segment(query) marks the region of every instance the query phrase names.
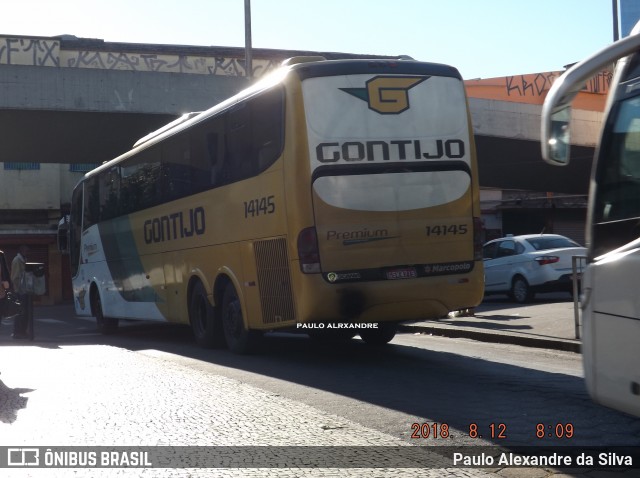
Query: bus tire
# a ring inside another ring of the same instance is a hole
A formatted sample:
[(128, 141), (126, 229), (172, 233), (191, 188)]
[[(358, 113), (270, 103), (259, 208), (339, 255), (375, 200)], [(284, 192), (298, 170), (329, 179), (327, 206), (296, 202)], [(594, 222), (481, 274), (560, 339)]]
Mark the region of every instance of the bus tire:
[(222, 326), (227, 345), (232, 352), (240, 354), (247, 354), (253, 352), (255, 349), (257, 339), (256, 332), (248, 330), (244, 323), (242, 308), (236, 290), (232, 283), (228, 283), (224, 291), (222, 303)]
[(119, 323), (118, 319), (110, 318), (104, 316), (101, 300), (99, 293), (96, 291), (94, 294), (92, 302), (93, 308), (93, 312), (96, 319), (96, 325), (98, 332), (107, 335), (113, 334), (117, 331)]
[(218, 325), (213, 308), (208, 300), (205, 288), (200, 281), (195, 286), (192, 292), (189, 303), (189, 318), (193, 334), (197, 344), (206, 348), (213, 348), (222, 346), (224, 344), (222, 331)]
[(360, 336), (367, 345), (376, 346), (381, 346), (386, 344), (394, 338), (397, 331), (397, 324), (393, 323), (379, 323), (378, 328), (362, 329), (360, 332)]

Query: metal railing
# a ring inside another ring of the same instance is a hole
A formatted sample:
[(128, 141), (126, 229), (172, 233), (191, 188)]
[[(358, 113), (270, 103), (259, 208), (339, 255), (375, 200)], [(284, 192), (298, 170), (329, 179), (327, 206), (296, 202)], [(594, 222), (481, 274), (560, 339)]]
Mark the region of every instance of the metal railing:
[(581, 338), (580, 328), (581, 326), (580, 305), (581, 282), (583, 273), (586, 266), (586, 256), (572, 256), (572, 272), (573, 290), (574, 310), (575, 332), (576, 340)]

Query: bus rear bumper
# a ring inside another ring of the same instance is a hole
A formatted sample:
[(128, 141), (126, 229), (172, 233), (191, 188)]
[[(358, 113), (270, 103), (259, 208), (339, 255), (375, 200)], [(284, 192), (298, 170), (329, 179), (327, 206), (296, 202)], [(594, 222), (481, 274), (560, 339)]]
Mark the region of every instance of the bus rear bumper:
[(449, 276), (446, 280), (430, 278), (424, 278), (390, 281), (353, 283), (339, 285), (326, 283), (319, 275), (296, 277), (297, 294), (302, 293), (309, 300), (301, 301), (297, 316), (297, 323), (320, 322), (348, 322), (352, 323), (393, 322), (434, 319), (444, 317), (451, 311), (474, 307), (481, 302), (483, 295), (483, 280), (471, 274)]

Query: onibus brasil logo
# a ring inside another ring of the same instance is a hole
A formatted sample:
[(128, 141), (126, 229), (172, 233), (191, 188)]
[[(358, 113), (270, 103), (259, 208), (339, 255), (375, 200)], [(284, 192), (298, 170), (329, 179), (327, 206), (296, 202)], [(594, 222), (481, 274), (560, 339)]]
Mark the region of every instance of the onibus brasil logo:
[(366, 87), (362, 88), (339, 88), (343, 91), (368, 103), (369, 108), (381, 114), (399, 114), (410, 108), (409, 101), (408, 90), (429, 78), (429, 76), (376, 76), (366, 82)]

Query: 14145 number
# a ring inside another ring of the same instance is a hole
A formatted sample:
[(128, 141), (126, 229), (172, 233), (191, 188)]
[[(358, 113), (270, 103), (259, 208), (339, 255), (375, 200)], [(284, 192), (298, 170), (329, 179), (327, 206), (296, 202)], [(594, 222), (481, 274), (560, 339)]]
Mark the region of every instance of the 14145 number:
[(426, 232), (427, 236), (435, 236), (458, 235), (462, 235), (467, 234), (468, 230), (467, 224), (456, 224), (448, 225), (444, 224), (442, 225), (426, 226)]
[(245, 218), (258, 216), (262, 215), (271, 214), (275, 212), (275, 199), (273, 195), (270, 196), (254, 199), (244, 202), (244, 214)]

